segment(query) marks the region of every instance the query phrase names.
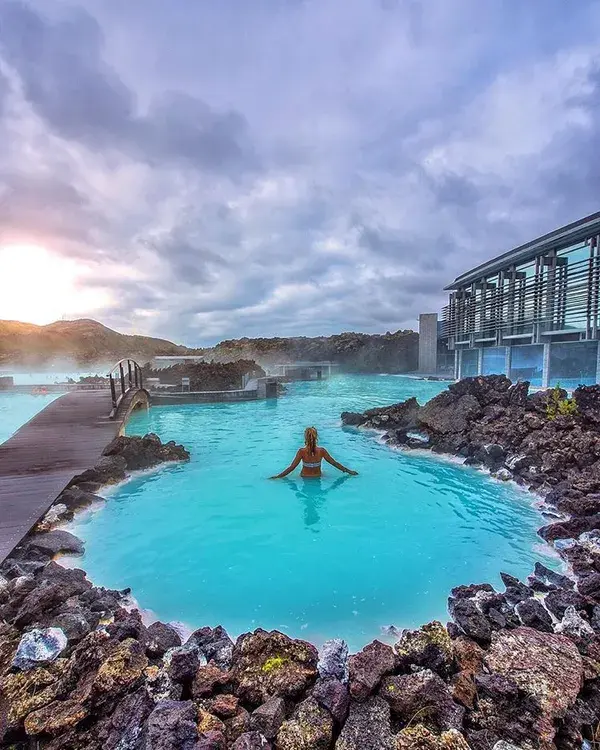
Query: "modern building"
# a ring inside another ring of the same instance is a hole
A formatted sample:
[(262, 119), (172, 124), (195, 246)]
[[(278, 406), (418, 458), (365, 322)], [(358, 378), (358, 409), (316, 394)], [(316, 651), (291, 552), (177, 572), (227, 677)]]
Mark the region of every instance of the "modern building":
[(501, 373), (507, 374), (513, 381), (525, 379), (538, 386), (560, 385), (568, 388), (600, 382), (600, 211), (513, 249), (457, 277), (446, 289), (450, 292), (449, 303), (442, 312), (441, 337), (454, 354), (456, 377)]

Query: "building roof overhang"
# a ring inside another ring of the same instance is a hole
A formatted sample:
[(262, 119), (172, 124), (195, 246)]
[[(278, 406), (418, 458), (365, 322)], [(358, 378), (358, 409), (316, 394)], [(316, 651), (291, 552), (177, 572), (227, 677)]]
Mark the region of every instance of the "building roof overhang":
[(595, 234), (600, 234), (600, 211), (560, 228), (500, 255), (470, 270), (459, 276), (450, 284), (443, 288), (447, 291), (455, 290), (514, 264), (526, 262), (551, 249), (566, 247)]

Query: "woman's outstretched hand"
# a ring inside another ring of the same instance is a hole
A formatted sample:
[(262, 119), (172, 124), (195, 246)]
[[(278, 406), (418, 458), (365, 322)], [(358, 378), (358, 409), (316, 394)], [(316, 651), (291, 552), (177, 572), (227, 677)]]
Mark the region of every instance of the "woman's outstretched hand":
[(353, 470), (348, 469), (347, 472), (350, 475), (354, 476), (358, 475), (358, 472)]

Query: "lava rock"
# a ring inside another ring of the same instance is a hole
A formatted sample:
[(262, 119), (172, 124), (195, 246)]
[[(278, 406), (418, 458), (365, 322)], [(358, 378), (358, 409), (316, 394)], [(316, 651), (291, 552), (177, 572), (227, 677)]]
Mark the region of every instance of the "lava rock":
[(82, 541), (72, 534), (63, 530), (54, 530), (40, 534), (36, 534), (29, 538), (27, 545), (28, 550), (36, 550), (41, 552), (51, 558), (58, 554), (63, 553), (81, 555), (84, 551), (84, 546)]
[(202, 665), (198, 647), (193, 644), (170, 649), (164, 656), (164, 663), (172, 680), (178, 683), (188, 683), (192, 681), (201, 665), (203, 666), (206, 662), (205, 658), (202, 654)]
[(363, 702), (351, 702), (349, 714), (335, 745), (335, 750), (396, 750), (395, 738), (391, 730), (390, 708), (388, 703), (378, 696), (374, 696)]
[(576, 591), (560, 589), (548, 593), (544, 601), (546, 608), (558, 619), (562, 619), (568, 607), (573, 607), (577, 610), (585, 612), (590, 605), (590, 600)]
[(45, 629), (34, 629), (24, 634), (20, 641), (12, 663), (13, 668), (25, 671), (53, 661), (67, 648), (68, 641), (63, 631), (58, 628), (47, 628)]
[(117, 457), (125, 461), (125, 468), (129, 470), (141, 470), (150, 468), (164, 462), (177, 461), (187, 461), (191, 458), (189, 453), (183, 446), (170, 442), (164, 445), (156, 434), (149, 433), (143, 437), (135, 436), (118, 436), (105, 448), (103, 455), (109, 457)]
[(550, 614), (538, 600), (533, 598), (521, 600), (516, 606), (515, 610), (519, 617), (523, 625), (534, 628), (541, 631), (549, 632), (553, 632), (552, 619)]
[(449, 433), (460, 433), (466, 430), (469, 425), (481, 412), (481, 405), (476, 397), (470, 394), (466, 394), (459, 397), (449, 390), (438, 395), (421, 408), (418, 417), (419, 426), (434, 433), (439, 433), (443, 435)]
[(492, 625), (490, 621), (479, 609), (473, 599), (466, 598), (457, 600), (451, 597), (448, 603), (450, 613), (455, 622), (465, 634), (480, 643), (485, 644), (489, 643), (492, 635)]
[(317, 667), (320, 677), (324, 678), (329, 677), (333, 677), (339, 680), (347, 680), (348, 676), (348, 647), (345, 641), (341, 639), (331, 639), (324, 643), (319, 652), (319, 659)]
[(390, 705), (392, 714), (405, 723), (410, 721), (414, 715), (419, 715), (419, 721), (433, 731), (437, 732), (453, 729), (459, 730), (462, 726), (464, 714), (464, 708), (453, 701), (447, 686), (441, 678), (430, 670), (426, 669), (412, 674), (388, 677), (383, 682), (379, 693)]
[(417, 724), (403, 729), (396, 736), (396, 750), (470, 750), (469, 746), (463, 736), (455, 730), (451, 730), (444, 732), (439, 736), (434, 734), (421, 724)]
[(210, 711), (219, 718), (224, 720), (235, 716), (238, 712), (239, 704), (239, 700), (236, 696), (229, 694), (223, 694), (215, 697), (210, 703)]
[(184, 702), (167, 700), (158, 703), (148, 718), (143, 747), (152, 748), (152, 750), (194, 750), (198, 735), (196, 723), (196, 711), (194, 705), (189, 701)]
[(194, 750), (226, 750), (227, 746), (226, 738), (220, 731), (212, 731), (204, 732), (199, 735), (198, 741), (194, 747)]
[(161, 622), (157, 621), (147, 627), (146, 636), (146, 650), (149, 657), (154, 658), (162, 656), (170, 649), (181, 646), (181, 639), (178, 633), (170, 626)]
[(576, 643), (581, 644), (594, 638), (595, 632), (587, 620), (584, 620), (573, 606), (568, 606), (561, 621), (554, 626), (555, 632), (567, 636)]
[(364, 700), (375, 690), (384, 676), (393, 672), (396, 666), (396, 657), (392, 648), (375, 639), (359, 652), (351, 656), (349, 660), (349, 685), (350, 695), (357, 700)]
[(270, 744), (266, 738), (258, 732), (253, 731), (242, 734), (234, 743), (232, 746), (232, 750), (269, 750)]
[(296, 699), (304, 694), (317, 678), (318, 651), (311, 644), (301, 640), (294, 640), (277, 631), (268, 632), (258, 628), (255, 632), (240, 636), (235, 644), (232, 661), (232, 675), (237, 685), (236, 693), (241, 700), (257, 706), (274, 696), (285, 698)]
[(208, 661), (213, 661), (222, 669), (226, 670), (230, 668), (234, 646), (233, 642), (223, 627), (218, 626), (215, 628), (205, 627), (195, 631), (189, 638), (185, 645), (190, 645), (195, 644)]
[(394, 646), (394, 650), (398, 658), (399, 665), (406, 670), (410, 664), (430, 669), (446, 677), (453, 671), (454, 657), (453, 645), (447, 630), (439, 621), (433, 621), (416, 630), (407, 630), (403, 632), (399, 640)]
[(222, 671), (219, 667), (214, 664), (208, 664), (199, 667), (195, 674), (192, 686), (192, 696), (195, 698), (206, 698), (210, 697), (219, 689), (226, 685), (229, 681), (230, 677), (229, 673)]
[(333, 721), (329, 712), (320, 706), (314, 698), (309, 697), (297, 706), (291, 718), (283, 723), (277, 735), (277, 750), (328, 750), (331, 744), (333, 736)]
[(268, 739), (274, 739), (285, 719), (285, 703), (283, 699), (275, 697), (267, 701), (256, 709), (251, 715), (250, 720), (250, 726), (252, 730), (260, 732)]
[(311, 695), (322, 706), (329, 711), (337, 725), (343, 725), (347, 715), (350, 702), (350, 698), (349, 691), (346, 685), (336, 678), (326, 678), (318, 681), (313, 688)]
[(485, 657), (485, 663), (489, 670), (509, 678), (514, 681), (523, 692), (536, 700), (542, 712), (541, 740), (551, 744), (555, 732), (553, 723), (555, 719), (564, 716), (568, 708), (574, 704), (582, 684), (583, 676), (583, 666), (581, 657), (574, 643), (564, 636), (539, 632), (528, 627), (521, 627), (514, 630), (505, 630), (493, 634), (492, 643)]
[(76, 700), (67, 699), (67, 700), (54, 701), (46, 706), (28, 714), (24, 722), (25, 731), (27, 735), (33, 735), (46, 734), (52, 736), (57, 736), (73, 728), (89, 716), (89, 709)]

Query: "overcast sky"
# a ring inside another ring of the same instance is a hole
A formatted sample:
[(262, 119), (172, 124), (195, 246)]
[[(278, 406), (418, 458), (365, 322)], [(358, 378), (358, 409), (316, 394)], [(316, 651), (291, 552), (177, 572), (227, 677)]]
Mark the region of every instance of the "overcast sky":
[(441, 288), (461, 272), (513, 246), (600, 209), (600, 3), (583, 0), (87, 0), (0, 0), (0, 246), (40, 245), (77, 272), (78, 308), (63, 294), (63, 314), (90, 315), (119, 330), (159, 335), (192, 345), (240, 336), (326, 334), (347, 330), (378, 332), (415, 326), (419, 312), (438, 311), (446, 299)]

